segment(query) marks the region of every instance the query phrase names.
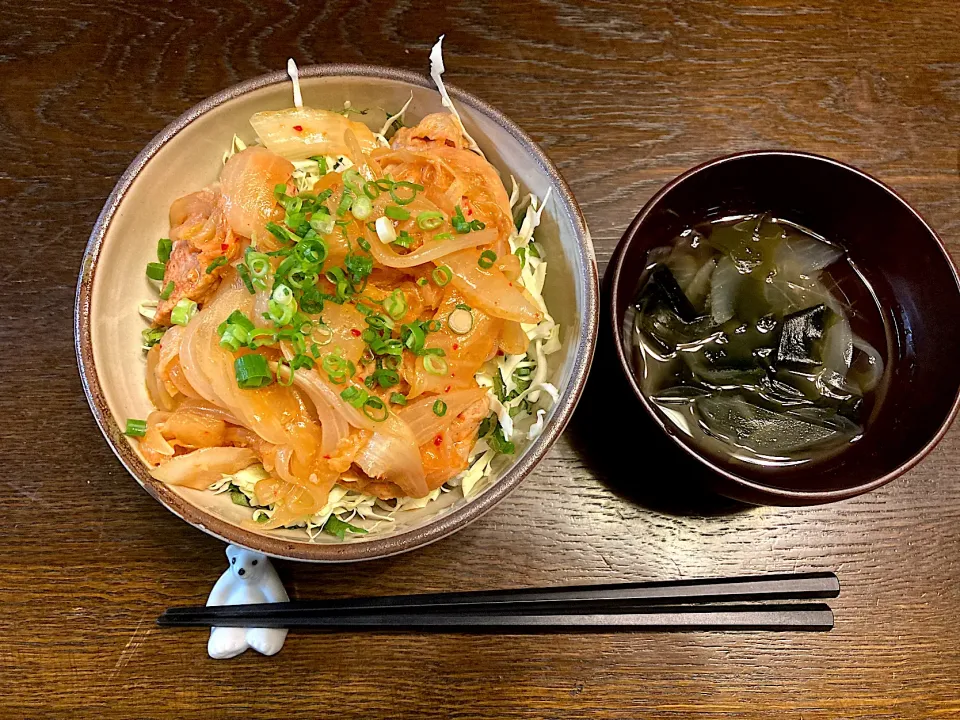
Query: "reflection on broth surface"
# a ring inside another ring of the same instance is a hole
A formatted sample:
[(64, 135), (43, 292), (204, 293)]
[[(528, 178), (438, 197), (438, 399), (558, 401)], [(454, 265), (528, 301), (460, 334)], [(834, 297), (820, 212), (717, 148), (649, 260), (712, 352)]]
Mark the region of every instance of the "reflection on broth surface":
[(711, 454), (769, 466), (804, 463), (831, 455), (861, 438), (875, 403), (876, 390), (883, 376), (884, 358), (874, 345), (886, 348), (883, 318), (870, 289), (841, 248), (797, 224), (764, 214), (733, 216), (685, 229), (670, 246), (652, 249), (626, 329), (634, 351), (642, 391), (670, 422)]

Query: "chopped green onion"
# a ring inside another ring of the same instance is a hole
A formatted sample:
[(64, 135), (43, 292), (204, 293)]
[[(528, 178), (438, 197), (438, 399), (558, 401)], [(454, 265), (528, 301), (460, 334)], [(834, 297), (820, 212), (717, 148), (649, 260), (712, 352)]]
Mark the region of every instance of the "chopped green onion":
[(310, 227), (316, 232), (322, 235), (327, 235), (333, 232), (335, 224), (334, 218), (328, 212), (314, 212), (309, 222)]
[(368, 325), (378, 330), (391, 329), (394, 327), (394, 323), (390, 319), (379, 314), (371, 314), (365, 318)]
[[(393, 184), (389, 191), (392, 200), (399, 205), (406, 205), (411, 203), (415, 198), (418, 191), (423, 191), (425, 187), (406, 181), (401, 181)], [(399, 193), (396, 191), (401, 188), (410, 192), (407, 193)]]
[(359, 196), (354, 199), (351, 206), (351, 211), (355, 218), (359, 220), (364, 220), (372, 213), (372, 203), (370, 199), (364, 195), (363, 196)]
[(480, 255), (478, 262), (479, 267), (486, 269), (490, 269), (495, 263), (497, 259), (496, 253), (491, 250), (484, 250)]
[(266, 278), (271, 268), (270, 259), (266, 254), (248, 249), (245, 256), (245, 261), (252, 277), (258, 279), (262, 279)]
[(319, 172), (320, 176), (327, 174), (328, 170), (327, 164), (327, 160), (325, 156), (312, 156), (308, 159), (318, 162)]
[(146, 328), (142, 332), (143, 346), (146, 348), (150, 348), (160, 342), (166, 329), (162, 327)]
[(392, 219), (400, 221), (408, 220), (410, 217), (410, 212), (398, 206), (389, 205), (385, 207), (384, 212), (386, 216)]
[(450, 313), (447, 319), (447, 323), (450, 328), (455, 334), (462, 335), (469, 333), (472, 329), (474, 324), (474, 315), (468, 310), (464, 310), (458, 305), (456, 309)]
[(129, 419), (126, 422), (125, 435), (133, 437), (141, 437), (145, 436), (147, 429), (147, 420)]
[(198, 309), (197, 303), (187, 298), (182, 298), (174, 307), (171, 314), (171, 322), (185, 327), (196, 313)]
[(379, 368), (372, 373), (365, 381), (368, 387), (373, 389), (377, 384), (384, 388), (388, 388), (399, 384), (399, 375), (396, 371), (383, 368)]
[(368, 396), (367, 392), (354, 386), (349, 386), (340, 393), (341, 398), (357, 409), (363, 406), (367, 400)]
[(376, 183), (372, 181), (368, 181), (363, 184), (363, 192), (368, 198), (372, 200), (377, 198), (380, 194), (380, 190)]
[(393, 243), (398, 246), (403, 248), (408, 249), (412, 246), (414, 242), (414, 238), (405, 231), (400, 231)]
[(429, 373), (435, 375), (447, 375), (448, 367), (446, 361), (437, 355), (429, 354), (423, 357), (423, 365), (425, 370)]
[(435, 211), (425, 211), (420, 213), (419, 213), (416, 219), (417, 225), (423, 230), (431, 230), (439, 228), (444, 223), (444, 217), (442, 213)]
[(387, 191), (391, 190), (394, 186), (394, 182), (392, 180), (385, 178), (374, 181), (375, 185), (382, 191)]
[(400, 289), (396, 289), (390, 296), (383, 301), (383, 307), (393, 320), (398, 320), (406, 314), (408, 307), (404, 294)]
[(445, 264), (434, 269), (431, 274), (434, 281), (438, 286), (442, 287), (448, 284), (452, 280), (453, 274), (450, 268)]
[(364, 180), (358, 171), (354, 168), (350, 168), (345, 171), (342, 176), (343, 185), (354, 194), (359, 195), (362, 191)]
[(377, 422), (381, 422), (387, 419), (389, 412), (384, 403), (378, 397), (372, 396), (367, 398), (363, 404), (363, 413), (369, 418)]
[[(293, 384), (295, 377), (295, 370), (290, 361), (279, 360), (277, 364), (276, 377), (278, 385), (289, 387)], [(282, 378), (286, 375), (286, 381)], [(286, 369), (286, 374), (282, 371)]]
[(268, 385), (273, 381), (266, 359), (263, 355), (252, 353), (236, 358), (234, 366), (237, 383), (240, 388), (247, 389), (263, 387)]
[(249, 342), (250, 346), (256, 349), (265, 346), (278, 344), (278, 337), (276, 333), (265, 328), (258, 328), (249, 333)]
[(430, 320), (425, 323), (425, 327), (428, 332), (438, 332), (442, 327), (441, 322), (436, 320)]
[(396, 392), (391, 394), (390, 399), (391, 403), (403, 406), (407, 405), (407, 400), (406, 396), (401, 393)]
[(236, 325), (242, 328), (248, 332), (252, 332), (256, 326), (241, 310), (234, 310), (225, 322), (231, 325)]
[(336, 515), (331, 514), (326, 521), (323, 527), (323, 532), (334, 536), (343, 541), (347, 532), (358, 534), (366, 534), (368, 531), (362, 528), (357, 527), (349, 523), (339, 519)]
[(206, 267), (205, 272), (206, 274), (210, 274), (217, 268), (227, 264), (228, 260), (226, 256), (220, 256), (215, 259)]
[(471, 231), (470, 223), (465, 218), (459, 204), (455, 208), (455, 214), (451, 219), (451, 223), (455, 231), (459, 234), (465, 234)]
[(432, 408), (435, 415), (442, 417), (446, 414), (447, 410), (447, 404), (443, 400), (437, 399), (434, 404)]
[(458, 303), (455, 307), (457, 309), (461, 310), (472, 311), (472, 307), (470, 305), (462, 303)]
[(163, 281), (166, 266), (164, 263), (156, 262), (149, 262), (146, 267), (146, 275), (150, 280)]
[(416, 282), (418, 286), (424, 287), (428, 285), (429, 284), (429, 280), (425, 277), (419, 277)]
[(442, 348), (436, 347), (430, 348), (424, 348), (420, 354), (425, 356), (429, 355), (438, 356), (445, 356), (445, 352)]
[(250, 294), (255, 294), (256, 290), (252, 281), (249, 270), (245, 263), (240, 263), (237, 267), (238, 274), (243, 282), (245, 287)]
[(158, 240), (157, 253), (158, 260), (162, 263), (166, 264), (169, 260), (172, 252), (172, 241), (168, 238), (162, 238)]
[(289, 230), (276, 223), (271, 221), (266, 224), (266, 229), (282, 243), (286, 244), (299, 242), (301, 238)]
[(370, 244), (366, 239), (362, 237), (357, 237), (357, 243), (364, 251), (369, 252), (371, 248)]
[(433, 240), (439, 241), (444, 240), (448, 240), (453, 238), (453, 235), (450, 233), (439, 233), (433, 237)]
[(336, 210), (336, 216), (341, 217), (346, 214), (347, 210), (350, 208), (354, 198), (353, 194), (345, 190), (343, 193), (341, 200)]
[(169, 281), (165, 286), (161, 292), (159, 297), (163, 300), (168, 300), (176, 286), (173, 281)]
[(357, 370), (354, 363), (337, 354), (331, 353), (323, 357), (321, 363), (321, 367), (327, 374), (330, 381), (336, 384), (341, 384), (345, 382), (347, 378), (353, 376)]
[(403, 325), (401, 329), (401, 339), (407, 348), (416, 353), (422, 350), (425, 342), (425, 331), (417, 324), (411, 324), (407, 325)]

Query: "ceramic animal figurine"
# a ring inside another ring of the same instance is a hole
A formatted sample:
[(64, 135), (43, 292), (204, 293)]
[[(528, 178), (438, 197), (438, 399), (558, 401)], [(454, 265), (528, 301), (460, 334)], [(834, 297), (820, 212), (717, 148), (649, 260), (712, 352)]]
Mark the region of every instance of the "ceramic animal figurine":
[[(280, 602), (288, 601), (289, 597), (269, 559), (261, 554), (231, 545), (225, 549), (230, 565), (213, 587), (206, 604), (212, 606)], [(215, 659), (232, 658), (251, 648), (265, 655), (274, 655), (282, 649), (288, 630), (284, 629), (227, 627), (213, 627), (208, 643), (208, 654)]]

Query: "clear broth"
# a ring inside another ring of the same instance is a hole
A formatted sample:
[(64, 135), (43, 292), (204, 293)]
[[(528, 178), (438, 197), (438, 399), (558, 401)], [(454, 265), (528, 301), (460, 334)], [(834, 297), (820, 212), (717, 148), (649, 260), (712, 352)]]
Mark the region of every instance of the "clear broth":
[(652, 249), (624, 330), (632, 346), (641, 390), (670, 424), (712, 455), (770, 467), (807, 463), (833, 456), (861, 438), (882, 399), (889, 333), (875, 295), (845, 250), (801, 226), (763, 214), (730, 216), (685, 229), (669, 247)]

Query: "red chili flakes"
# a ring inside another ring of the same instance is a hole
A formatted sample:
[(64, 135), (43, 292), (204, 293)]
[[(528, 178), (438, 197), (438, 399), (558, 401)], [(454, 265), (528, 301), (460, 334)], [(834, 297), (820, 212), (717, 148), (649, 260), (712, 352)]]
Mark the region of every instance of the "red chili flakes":
[(327, 454), (324, 454), (323, 457), (328, 460), (331, 459), (331, 455)]
[(355, 337), (360, 337), (362, 334), (360, 330), (355, 328), (352, 328), (350, 332)]
[(434, 439), (434, 444), (439, 447), (442, 443), (443, 439), (442, 435), (438, 434)]
[(293, 129), (298, 132), (302, 132), (303, 131), (303, 127), (300, 125), (297, 125), (293, 126)]
[(456, 343), (455, 342), (452, 346), (452, 349), (455, 351), (459, 349), (459, 345)]
[(452, 387), (453, 386), (448, 385), (445, 389), (445, 392), (450, 392)]
[(229, 249), (229, 245), (226, 243), (222, 243), (221, 246), (221, 251), (224, 252), (225, 252)]

